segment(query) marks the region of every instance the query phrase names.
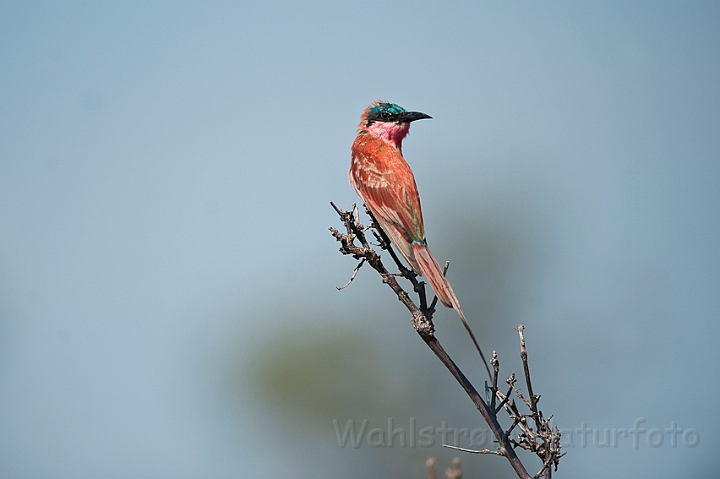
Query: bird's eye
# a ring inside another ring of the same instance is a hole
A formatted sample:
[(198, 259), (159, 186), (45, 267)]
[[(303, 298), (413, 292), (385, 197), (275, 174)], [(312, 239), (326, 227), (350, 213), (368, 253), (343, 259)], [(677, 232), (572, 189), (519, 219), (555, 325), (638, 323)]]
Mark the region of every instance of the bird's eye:
[(388, 111), (384, 110), (383, 110), (380, 115), (382, 119), (389, 119), (391, 115), (390, 114)]

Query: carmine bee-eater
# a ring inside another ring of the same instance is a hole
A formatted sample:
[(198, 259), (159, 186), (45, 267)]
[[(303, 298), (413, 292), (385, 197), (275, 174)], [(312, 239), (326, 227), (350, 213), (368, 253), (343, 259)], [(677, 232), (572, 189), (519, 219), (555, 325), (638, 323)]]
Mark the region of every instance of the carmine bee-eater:
[(426, 278), (441, 303), (456, 310), (479, 351), (479, 347), (468, 325), (457, 298), (437, 261), (428, 248), (425, 235), (420, 200), (414, 176), (402, 153), (402, 141), (408, 135), (411, 121), (432, 118), (424, 113), (408, 111), (396, 104), (377, 100), (364, 110), (356, 138), (351, 148), (352, 154), (349, 176), (350, 182), (392, 243), (409, 263), (415, 273)]

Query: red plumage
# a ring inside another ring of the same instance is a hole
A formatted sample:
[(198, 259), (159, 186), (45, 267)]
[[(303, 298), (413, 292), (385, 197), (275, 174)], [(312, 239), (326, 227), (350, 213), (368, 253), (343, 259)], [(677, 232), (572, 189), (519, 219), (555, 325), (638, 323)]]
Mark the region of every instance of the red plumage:
[(349, 174), (350, 182), (364, 202), (379, 222), (383, 230), (417, 274), (425, 276), (438, 298), (445, 306), (454, 307), (464, 320), (458, 300), (438, 263), (428, 248), (426, 242), (419, 195), (413, 173), (403, 157), (401, 149), (402, 140), (409, 133), (409, 122), (376, 122), (368, 121), (368, 115), (371, 108), (378, 105), (391, 105), (386, 102), (376, 101), (364, 111), (357, 136), (352, 146), (352, 158)]
[(427, 246), (418, 191), (413, 173), (402, 155), (402, 141), (409, 132), (410, 122), (430, 116), (417, 112), (408, 112), (397, 105), (378, 100), (372, 103), (363, 113), (357, 136), (351, 148), (352, 154), (349, 176), (350, 182), (379, 223), (381, 228), (417, 274), (425, 277), (441, 303), (456, 310), (482, 359), (489, 376), (490, 370), (479, 345), (460, 307), (459, 302), (441, 268)]

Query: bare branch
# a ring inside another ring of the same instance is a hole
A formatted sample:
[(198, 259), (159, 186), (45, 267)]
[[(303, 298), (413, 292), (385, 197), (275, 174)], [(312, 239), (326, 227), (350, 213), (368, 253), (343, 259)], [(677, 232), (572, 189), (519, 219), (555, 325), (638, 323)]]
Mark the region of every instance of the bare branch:
[(349, 286), (355, 278), (358, 272), (365, 262), (365, 258), (362, 258), (360, 262), (356, 268), (355, 268), (349, 281), (344, 285), (340, 287), (336, 287), (337, 290), (342, 290)]
[(444, 444), (443, 447), (444, 447), (470, 453), (477, 454), (489, 454), (501, 456), (505, 456), (504, 452), (500, 450), (489, 450), (491, 449), (476, 450), (450, 445)]
[(498, 390), (498, 385), (497, 387), (498, 382), (499, 372), (499, 360), (496, 351), (493, 350), (492, 354), (491, 363), (493, 370), (492, 385), (491, 389), (492, 393), (492, 397), (491, 408), (495, 409), (496, 398), (496, 394)]
[[(565, 454), (560, 452), (560, 433), (557, 427), (551, 427), (549, 421), (552, 417), (545, 419), (537, 407), (540, 396), (533, 393), (522, 324), (517, 328), (521, 344), (521, 357), (529, 398), (525, 397), (517, 386), (514, 372), (506, 381), (509, 387), (506, 395), (498, 390), (499, 364), (497, 353), (493, 351), (491, 362), (492, 372), (487, 368), (493, 385), (484, 387), (491, 393), (489, 406), (436, 339), (432, 319), (437, 301), (437, 297), (428, 305), (424, 284), (412, 270), (405, 267), (393, 249), (390, 241), (370, 212), (371, 223), (367, 228), (360, 223), (357, 205), (353, 204), (351, 211), (341, 210), (331, 203), (344, 225), (346, 234), (330, 227), (331, 233), (341, 245), (340, 252), (360, 260), (347, 284), (340, 289), (347, 287), (354, 279), (362, 266), (367, 263), (380, 274), (382, 281), (389, 286), (412, 315), (411, 325), (465, 391), (487, 423), (498, 444), (498, 450), (475, 450), (449, 445), (445, 447), (476, 454), (492, 454), (505, 457), (520, 479), (551, 478), (552, 465), (557, 471), (558, 461)], [(515, 452), (516, 447), (533, 452), (542, 460), (542, 468), (531, 477)], [(371, 230), (381, 249), (388, 252), (400, 273), (391, 273), (385, 267), (380, 256), (368, 242), (365, 234), (366, 230)], [(398, 276), (409, 281), (419, 300), (419, 307), (397, 281)], [(498, 421), (497, 413), (504, 409), (512, 421), (512, 425), (505, 431)], [(521, 413), (511, 396), (514, 392), (530, 410), (530, 414)], [(459, 468), (446, 471), (448, 477), (460, 478), (461, 473)], [(434, 460), (428, 460), (429, 476), (435, 478)], [(515, 438), (511, 437), (516, 427), (520, 431)], [(443, 273), (447, 272), (450, 263), (446, 263)], [(532, 418), (534, 428), (530, 426), (528, 418)]]

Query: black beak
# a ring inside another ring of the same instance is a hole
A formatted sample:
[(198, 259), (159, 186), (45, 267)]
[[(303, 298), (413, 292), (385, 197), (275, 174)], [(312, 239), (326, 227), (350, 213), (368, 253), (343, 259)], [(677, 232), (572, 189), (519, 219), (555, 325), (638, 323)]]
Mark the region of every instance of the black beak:
[(409, 123), (417, 120), (424, 119), (431, 119), (431, 116), (424, 113), (418, 112), (405, 112), (398, 115), (397, 122), (405, 122)]

